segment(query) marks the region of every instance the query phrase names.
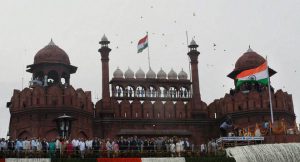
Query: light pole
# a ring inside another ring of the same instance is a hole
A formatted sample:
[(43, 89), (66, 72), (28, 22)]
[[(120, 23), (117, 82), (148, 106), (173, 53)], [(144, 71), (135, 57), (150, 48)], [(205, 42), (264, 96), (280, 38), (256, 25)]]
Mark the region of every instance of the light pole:
[(71, 130), (71, 124), (73, 120), (75, 120), (74, 118), (65, 114), (64, 115), (57, 117), (55, 120), (57, 124), (57, 126), (59, 133), (60, 137), (64, 138), (68, 138), (70, 136)]

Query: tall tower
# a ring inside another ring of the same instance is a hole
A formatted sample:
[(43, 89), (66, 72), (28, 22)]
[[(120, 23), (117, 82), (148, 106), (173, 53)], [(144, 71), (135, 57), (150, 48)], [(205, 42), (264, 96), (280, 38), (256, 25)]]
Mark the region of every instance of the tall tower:
[(65, 51), (60, 48), (56, 45), (54, 43), (51, 38), (50, 43), (42, 49), (35, 55), (34, 60), (34, 64), (26, 66), (29, 68), (25, 71), (32, 73), (32, 80), (30, 83), (31, 86), (41, 85), (43, 86), (60, 85), (64, 84), (66, 85), (70, 85), (70, 74), (76, 73), (77, 67), (71, 65), (70, 62), (69, 58)]
[[(33, 64), (27, 66), (27, 72), (32, 73), (32, 79), (30, 82), (30, 86), (20, 90), (15, 90), (11, 99), (8, 105), (11, 116), (9, 129), (9, 133), (12, 138), (41, 137), (51, 139), (60, 136), (75, 138), (87, 138), (92, 136), (93, 130), (88, 123), (92, 123), (93, 117), (93, 105), (91, 99), (91, 91), (84, 91), (80, 88), (76, 90), (70, 83), (70, 76), (76, 72), (77, 67), (71, 65), (69, 57), (65, 51), (58, 46), (51, 40), (50, 43), (36, 53)], [(71, 122), (70, 120), (66, 121), (66, 118), (75, 120)]]
[(190, 50), (188, 53), (188, 55), (190, 58), (191, 67), (192, 71), (192, 88), (193, 92), (192, 97), (192, 108), (193, 110), (197, 109), (202, 108), (201, 105), (202, 104), (201, 100), (199, 84), (198, 67), (198, 57), (200, 53), (197, 49), (198, 46), (194, 40), (192, 40), (189, 46), (188, 46)]
[(101, 44), (101, 48), (97, 51), (101, 53), (102, 71), (102, 100), (104, 110), (109, 108), (110, 97), (109, 86), (109, 54), (111, 50), (108, 46), (108, 45), (110, 42), (104, 34), (99, 44)]

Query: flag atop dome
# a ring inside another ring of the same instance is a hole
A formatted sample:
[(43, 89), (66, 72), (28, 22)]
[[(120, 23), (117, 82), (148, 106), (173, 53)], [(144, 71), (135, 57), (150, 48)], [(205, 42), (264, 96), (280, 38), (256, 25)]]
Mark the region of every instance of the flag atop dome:
[(236, 80), (237, 78), (237, 87), (238, 87), (242, 84), (246, 82), (257, 82), (266, 85), (268, 85), (268, 69), (267, 62), (264, 62), (263, 64), (255, 68), (243, 71), (237, 75)]
[(137, 45), (138, 51), (138, 53), (142, 52), (144, 49), (148, 47), (148, 35), (146, 35), (146, 36), (139, 40), (138, 43), (138, 47)]

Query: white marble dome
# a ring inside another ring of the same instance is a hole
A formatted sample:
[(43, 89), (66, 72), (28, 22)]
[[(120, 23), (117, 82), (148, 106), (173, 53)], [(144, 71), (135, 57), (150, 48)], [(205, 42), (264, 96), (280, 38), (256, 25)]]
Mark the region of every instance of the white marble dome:
[(124, 75), (125, 75), (125, 78), (134, 78), (134, 73), (128, 66), (128, 69), (126, 71)]
[(123, 78), (123, 74), (122, 70), (118, 69), (120, 68), (118, 66), (117, 69), (114, 71), (113, 76), (115, 78)]
[(156, 73), (150, 68), (146, 75), (146, 78), (153, 78), (151, 79), (156, 78)]
[(166, 79), (167, 75), (163, 69), (161, 68), (159, 72), (157, 74), (157, 78), (160, 79)]
[(184, 71), (183, 72), (183, 68), (179, 73), (178, 75), (178, 79), (181, 80), (186, 80), (188, 77), (187, 73)]
[(172, 68), (168, 74), (168, 79), (177, 79), (177, 74)]
[(135, 73), (135, 77), (138, 79), (145, 78), (145, 73), (140, 67), (139, 70)]

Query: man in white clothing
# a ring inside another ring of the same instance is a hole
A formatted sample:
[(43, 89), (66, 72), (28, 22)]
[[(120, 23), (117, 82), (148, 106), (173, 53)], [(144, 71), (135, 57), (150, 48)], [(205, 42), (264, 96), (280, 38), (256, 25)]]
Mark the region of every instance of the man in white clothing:
[(31, 147), (32, 151), (36, 151), (37, 149), (37, 142), (35, 138), (32, 138), (31, 143)]
[(79, 143), (79, 147), (81, 158), (84, 158), (85, 149), (86, 149), (85, 141), (82, 139), (80, 139)]

